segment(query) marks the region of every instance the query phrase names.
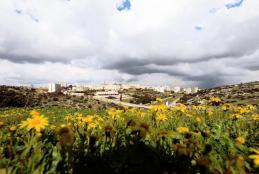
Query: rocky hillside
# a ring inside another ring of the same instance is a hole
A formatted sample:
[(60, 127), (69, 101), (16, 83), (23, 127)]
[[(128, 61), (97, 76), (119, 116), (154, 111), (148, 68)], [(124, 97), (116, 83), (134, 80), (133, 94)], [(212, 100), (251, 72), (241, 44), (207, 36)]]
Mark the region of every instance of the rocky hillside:
[(226, 103), (248, 104), (259, 104), (259, 81), (255, 81), (257, 82), (243, 83), (235, 85), (230, 85), (213, 88), (209, 89), (205, 89), (201, 90), (194, 94), (187, 94), (182, 97), (178, 102), (187, 104), (188, 103), (193, 104), (197, 104), (203, 99), (208, 99), (212, 97), (219, 97)]
[(36, 106), (40, 104), (40, 102), (37, 98), (36, 91), (33, 89), (31, 89), (23, 87), (14, 87), (4, 86), (0, 86), (0, 107), (17, 107), (32, 106)]
[(32, 107), (37, 106), (41, 107), (50, 106), (60, 106), (65, 107), (82, 108), (103, 109), (110, 107), (115, 107), (115, 105), (105, 103), (98, 101), (94, 99), (90, 96), (86, 96), (78, 97), (59, 94), (41, 93), (36, 91), (36, 89), (23, 87), (4, 86), (0, 86), (0, 107)]

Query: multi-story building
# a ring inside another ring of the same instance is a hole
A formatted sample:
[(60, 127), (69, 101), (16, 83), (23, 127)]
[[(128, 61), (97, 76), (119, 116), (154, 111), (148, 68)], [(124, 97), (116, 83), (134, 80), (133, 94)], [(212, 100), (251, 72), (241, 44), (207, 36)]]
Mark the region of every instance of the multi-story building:
[(67, 83), (65, 82), (59, 82), (58, 84), (62, 87), (66, 88), (67, 87)]
[(181, 87), (175, 86), (177, 87), (173, 87), (172, 90), (173, 92), (177, 93), (181, 92)]
[(152, 89), (155, 91), (159, 92), (164, 93), (166, 89), (164, 88), (166, 87), (160, 86), (158, 87), (153, 87)]
[(187, 94), (193, 93), (192, 92), (192, 88), (183, 88), (183, 92)]
[(61, 92), (61, 85), (60, 84), (52, 83), (50, 85), (49, 83), (48, 92), (51, 93), (57, 93)]
[(199, 88), (197, 87), (193, 87), (192, 89), (192, 93), (195, 93), (199, 91)]

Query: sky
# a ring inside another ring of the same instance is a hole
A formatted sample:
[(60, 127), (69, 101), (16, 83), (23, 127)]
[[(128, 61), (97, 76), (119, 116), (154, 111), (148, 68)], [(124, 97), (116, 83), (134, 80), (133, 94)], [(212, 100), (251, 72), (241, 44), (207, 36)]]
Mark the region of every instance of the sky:
[(130, 83), (150, 85), (197, 86), (204, 88), (259, 80), (259, 0), (253, 0), (112, 0), (0, 0), (0, 84), (12, 85), (25, 84), (44, 84), (62, 81), (76, 84), (111, 83)]

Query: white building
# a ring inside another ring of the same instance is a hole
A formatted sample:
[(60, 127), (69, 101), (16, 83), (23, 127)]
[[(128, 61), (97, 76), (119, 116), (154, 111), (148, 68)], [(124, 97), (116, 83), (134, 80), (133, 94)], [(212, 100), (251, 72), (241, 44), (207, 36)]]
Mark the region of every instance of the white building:
[(166, 89), (164, 88), (166, 87), (161, 86), (159, 87), (153, 87), (153, 90), (159, 92), (164, 93)]
[(192, 88), (185, 88), (183, 89), (184, 93), (188, 94), (192, 93)]
[(103, 85), (102, 85), (104, 90), (108, 90), (109, 92), (109, 90), (114, 91), (119, 91), (121, 89), (121, 85), (117, 84), (105, 84)]
[(175, 86), (177, 87), (173, 87), (172, 90), (173, 92), (177, 93), (181, 92), (181, 87)]
[(72, 91), (78, 92), (82, 92), (88, 89), (87, 87), (81, 86), (73, 86), (72, 89)]
[(197, 87), (193, 87), (192, 89), (192, 93), (195, 93), (199, 91), (199, 88)]
[(62, 87), (67, 87), (67, 83), (63, 82), (59, 82), (58, 84)]
[(51, 83), (53, 84), (49, 84), (48, 91), (50, 93), (57, 93), (61, 92), (61, 85), (59, 84)]
[(72, 92), (73, 93), (69, 93), (69, 95), (80, 97), (84, 96), (84, 93), (80, 93)]

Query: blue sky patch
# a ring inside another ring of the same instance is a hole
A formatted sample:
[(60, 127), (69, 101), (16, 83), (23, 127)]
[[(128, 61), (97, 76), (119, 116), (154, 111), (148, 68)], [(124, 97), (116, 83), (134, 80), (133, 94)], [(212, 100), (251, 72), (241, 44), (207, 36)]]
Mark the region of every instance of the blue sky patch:
[(203, 27), (199, 26), (195, 26), (194, 29), (198, 31), (202, 31), (203, 29)]
[(30, 18), (35, 22), (38, 23), (39, 21), (40, 20), (34, 17), (34, 16), (29, 14)]
[(29, 16), (31, 20), (32, 20), (37, 23), (39, 22), (39, 19), (32, 15), (32, 14), (25, 11), (25, 12), (22, 10), (17, 9), (13, 10), (16, 11), (14, 12), (20, 15)]
[(227, 9), (236, 8), (236, 7), (240, 7), (244, 1), (245, 0), (236, 0), (235, 2), (229, 3), (225, 5)]
[(209, 13), (213, 14), (217, 13), (220, 9), (221, 8), (213, 8), (209, 10)]
[(22, 14), (22, 10), (15, 9), (15, 12), (18, 14)]
[(122, 1), (117, 7), (117, 9), (118, 11), (129, 10), (131, 9), (131, 4), (130, 0), (122, 0)]

